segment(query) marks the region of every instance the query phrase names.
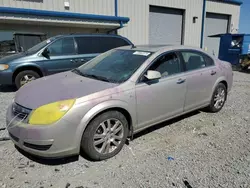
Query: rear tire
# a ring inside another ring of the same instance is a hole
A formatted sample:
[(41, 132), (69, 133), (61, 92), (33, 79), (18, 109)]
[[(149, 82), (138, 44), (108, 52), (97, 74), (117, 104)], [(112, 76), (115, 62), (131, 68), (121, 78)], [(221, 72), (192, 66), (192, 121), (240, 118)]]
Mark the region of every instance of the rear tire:
[(40, 76), (37, 72), (30, 70), (27, 70), (19, 72), (15, 78), (15, 85), (17, 89), (18, 89), (27, 83), (33, 80), (40, 78)]
[(223, 107), (226, 101), (227, 97), (227, 91), (226, 87), (223, 83), (219, 83), (216, 87), (212, 96), (212, 98), (210, 104), (206, 109), (208, 111), (214, 113), (219, 112)]
[(101, 114), (91, 121), (87, 127), (82, 137), (81, 148), (86, 157), (91, 160), (96, 161), (104, 160), (112, 157), (119, 153), (124, 145), (128, 135), (128, 123), (124, 115), (117, 111), (108, 111)]

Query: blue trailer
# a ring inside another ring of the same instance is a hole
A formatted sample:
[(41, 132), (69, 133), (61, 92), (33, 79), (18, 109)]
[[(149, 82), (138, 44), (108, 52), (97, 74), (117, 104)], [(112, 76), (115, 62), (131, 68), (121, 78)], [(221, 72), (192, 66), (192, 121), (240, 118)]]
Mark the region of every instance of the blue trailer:
[(230, 62), (233, 66), (238, 67), (239, 67), (244, 70), (249, 69), (250, 69), (250, 34), (236, 34), (224, 33), (226, 34), (222, 34), (212, 35), (208, 37), (218, 37), (220, 38), (220, 42), (218, 58), (222, 60)]

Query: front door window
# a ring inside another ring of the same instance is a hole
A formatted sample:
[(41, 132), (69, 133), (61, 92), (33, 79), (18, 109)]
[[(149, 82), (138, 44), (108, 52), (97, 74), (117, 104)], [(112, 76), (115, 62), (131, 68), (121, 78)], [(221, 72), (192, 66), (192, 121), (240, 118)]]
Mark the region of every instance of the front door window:
[(72, 55), (76, 54), (74, 40), (71, 36), (70, 38), (66, 38), (60, 39), (51, 44), (48, 48), (49, 54), (51, 56), (57, 56)]
[(162, 78), (179, 73), (182, 71), (181, 68), (181, 63), (179, 59), (175, 53), (171, 53), (171, 54), (164, 55), (157, 60), (149, 69), (150, 70), (154, 70), (160, 72), (162, 76)]

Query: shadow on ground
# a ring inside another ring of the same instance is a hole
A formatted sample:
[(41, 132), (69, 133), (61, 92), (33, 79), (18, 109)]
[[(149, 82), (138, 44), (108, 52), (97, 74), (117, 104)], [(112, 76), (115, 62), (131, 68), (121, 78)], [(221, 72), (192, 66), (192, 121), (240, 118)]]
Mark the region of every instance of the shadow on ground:
[(244, 73), (248, 73), (249, 74), (250, 73), (250, 69), (246, 69), (248, 70), (239, 70), (238, 72)]
[(16, 90), (15, 86), (4, 85), (0, 85), (0, 92), (8, 93), (11, 92), (16, 92), (17, 88)]
[(35, 162), (46, 165), (53, 166), (65, 164), (71, 163), (77, 161), (78, 161), (79, 157), (78, 155), (68, 157), (60, 158), (53, 158), (55, 159), (49, 158), (44, 158), (40, 157), (30, 154), (25, 151), (21, 149), (17, 146), (14, 147), (23, 155), (29, 159)]
[(136, 139), (147, 134), (162, 128), (178, 122), (185, 119), (198, 114), (201, 112), (199, 111), (195, 111), (190, 113), (189, 113), (172, 119), (156, 125), (148, 128), (134, 135), (133, 139)]
[[(62, 158), (53, 159), (49, 158), (43, 158), (36, 156), (35, 156), (24, 151), (17, 146), (14, 147), (23, 155), (29, 159), (33, 161), (41, 164), (53, 166), (65, 164), (74, 162), (79, 160), (79, 155), (68, 157)], [(182, 120), (198, 114), (201, 112), (199, 111), (195, 111), (185, 115), (172, 119), (156, 125), (148, 128), (134, 135), (133, 139), (136, 139), (149, 133), (164, 127), (167, 126), (169, 126), (174, 123), (178, 122)], [(84, 158), (89, 161), (91, 161), (84, 153), (82, 150), (80, 153), (80, 156)], [(129, 145), (129, 141), (128, 140), (126, 144)]]

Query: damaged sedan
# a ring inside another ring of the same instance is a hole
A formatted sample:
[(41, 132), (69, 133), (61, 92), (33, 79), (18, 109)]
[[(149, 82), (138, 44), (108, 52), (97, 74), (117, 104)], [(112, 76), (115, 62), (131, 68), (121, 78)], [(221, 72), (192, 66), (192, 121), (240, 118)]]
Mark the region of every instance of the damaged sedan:
[(153, 45), (155, 46), (129, 46), (113, 49), (98, 56), (81, 66), (73, 70), (41, 78), (24, 85), (17, 93), (7, 112), (7, 129), (12, 140), (16, 146), (29, 153), (42, 157), (56, 158), (79, 154), (81, 149), (89, 159), (97, 161), (110, 158), (118, 154), (124, 145), (127, 138), (149, 127), (192, 111), (205, 108), (211, 112), (219, 112), (223, 107), (226, 101), (228, 92), (232, 89), (233, 76), (231, 64), (216, 58), (197, 48), (171, 45), (165, 46)]

